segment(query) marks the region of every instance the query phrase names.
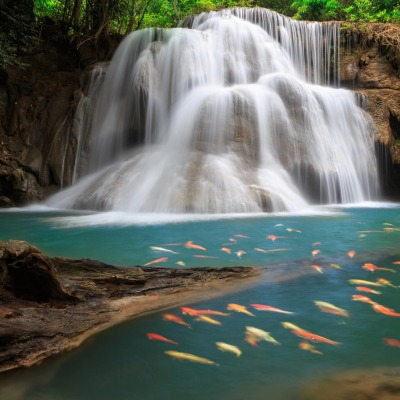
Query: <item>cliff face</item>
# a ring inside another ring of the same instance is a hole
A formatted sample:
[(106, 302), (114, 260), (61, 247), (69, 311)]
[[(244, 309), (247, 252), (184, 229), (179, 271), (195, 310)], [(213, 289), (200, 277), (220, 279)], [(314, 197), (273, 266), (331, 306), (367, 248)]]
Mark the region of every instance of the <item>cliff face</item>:
[[(0, 71), (0, 207), (18, 206), (41, 200), (61, 187), (69, 184), (74, 161), (77, 139), (72, 122), (77, 105), (84, 94), (86, 72), (92, 63), (109, 59), (120, 39), (107, 44), (107, 48), (94, 46), (90, 41), (78, 48), (65, 38), (52, 36), (29, 58), (29, 69), (22, 71), (10, 69)], [(388, 24), (344, 24), (342, 28), (341, 69), (341, 86), (356, 91), (364, 99), (363, 106), (371, 115), (377, 128), (376, 132), (385, 196), (395, 199), (400, 199), (400, 26)]]
[(363, 99), (363, 106), (372, 117), (376, 127), (376, 136), (379, 149), (377, 153), (381, 168), (383, 188), (386, 196), (398, 200), (400, 196), (400, 26), (393, 24), (358, 24), (344, 24), (342, 28), (341, 69), (340, 74), (341, 86), (351, 89), (360, 94)]

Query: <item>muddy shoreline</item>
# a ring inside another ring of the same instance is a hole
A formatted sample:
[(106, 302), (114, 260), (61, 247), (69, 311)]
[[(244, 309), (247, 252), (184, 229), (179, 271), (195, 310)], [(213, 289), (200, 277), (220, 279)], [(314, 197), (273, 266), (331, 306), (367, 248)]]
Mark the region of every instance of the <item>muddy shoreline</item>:
[(18, 241), (0, 242), (0, 372), (34, 365), (53, 355), (65, 352), (78, 346), (89, 337), (114, 325), (138, 316), (181, 304), (188, 304), (200, 299), (214, 297), (256, 283), (261, 272), (251, 267), (168, 269), (160, 267), (118, 267), (87, 259), (50, 258), (45, 255), (38, 249), (26, 242)]

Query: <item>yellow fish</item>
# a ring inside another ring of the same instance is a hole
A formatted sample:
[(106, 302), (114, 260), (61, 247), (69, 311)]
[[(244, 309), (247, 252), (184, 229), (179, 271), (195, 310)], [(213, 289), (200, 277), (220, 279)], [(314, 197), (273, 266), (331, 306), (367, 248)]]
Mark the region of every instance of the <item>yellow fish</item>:
[(316, 354), (323, 355), (323, 353), (319, 351), (312, 345), (306, 342), (300, 342), (299, 344), (299, 348), (303, 350), (310, 351), (312, 353)]
[(176, 351), (172, 351), (168, 350), (170, 351), (165, 351), (165, 353), (173, 358), (180, 360), (185, 361), (195, 362), (203, 364), (215, 365), (218, 366), (218, 364), (211, 360), (188, 353), (180, 352)]
[(238, 357), (241, 356), (242, 352), (241, 351), (238, 347), (227, 343), (221, 342), (216, 342), (216, 344), (219, 350), (225, 352), (230, 352), (234, 354)]
[(347, 281), (351, 284), (361, 285), (374, 286), (379, 286), (379, 287), (383, 286), (383, 284), (378, 282), (374, 282), (358, 279), (351, 279)]
[(201, 321), (209, 323), (215, 325), (222, 325), (222, 323), (216, 320), (205, 315), (197, 315), (199, 316), (195, 319), (198, 321)]
[(339, 265), (335, 263), (330, 263), (332, 264), (328, 264), (333, 268), (341, 269), (343, 268)]
[(230, 310), (246, 314), (250, 316), (255, 316), (254, 314), (247, 310), (247, 309), (245, 306), (233, 303), (229, 303), (227, 306), (227, 309)]
[(341, 316), (348, 317), (349, 315), (347, 311), (343, 309), (337, 307), (330, 303), (329, 303), (322, 301), (314, 301), (314, 304), (323, 312), (330, 313)]

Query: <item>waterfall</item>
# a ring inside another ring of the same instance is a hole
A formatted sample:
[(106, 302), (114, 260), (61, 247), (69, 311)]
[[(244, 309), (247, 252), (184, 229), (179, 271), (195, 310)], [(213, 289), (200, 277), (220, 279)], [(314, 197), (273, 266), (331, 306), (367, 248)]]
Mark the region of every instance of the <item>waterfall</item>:
[(177, 212), (220, 213), (300, 210), (310, 203), (348, 203), (376, 199), (379, 190), (374, 145), (374, 129), (369, 116), (359, 107), (356, 96), (351, 92), (337, 87), (340, 37), (340, 26), (336, 23), (298, 22), (266, 9), (234, 9), (202, 14), (183, 21), (180, 27), (171, 29), (146, 29), (131, 34), (122, 42), (113, 58), (92, 114), (91, 123), (87, 126), (90, 148), (85, 164), (75, 166), (75, 171), (82, 171), (80, 181), (48, 200), (48, 204), (59, 207), (138, 212)]

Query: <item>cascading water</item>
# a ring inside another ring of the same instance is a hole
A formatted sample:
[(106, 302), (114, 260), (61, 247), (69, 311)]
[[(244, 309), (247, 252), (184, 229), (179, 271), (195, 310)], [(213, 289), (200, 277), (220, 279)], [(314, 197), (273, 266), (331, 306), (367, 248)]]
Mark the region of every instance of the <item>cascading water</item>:
[(235, 9), (205, 14), (188, 19), (178, 28), (166, 30), (150, 29), (134, 32), (123, 41), (112, 60), (93, 119), (90, 135), (90, 154), (85, 175), (73, 186), (50, 199), (49, 203), (60, 207), (115, 210), (138, 212), (216, 212), (221, 213), (299, 210), (309, 203), (345, 203), (363, 201), (376, 197), (378, 192), (376, 159), (374, 153), (373, 127), (368, 116), (357, 104), (356, 96), (350, 91), (319, 85), (336, 84), (338, 64), (339, 24), (297, 22), (265, 9)]

